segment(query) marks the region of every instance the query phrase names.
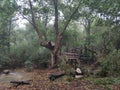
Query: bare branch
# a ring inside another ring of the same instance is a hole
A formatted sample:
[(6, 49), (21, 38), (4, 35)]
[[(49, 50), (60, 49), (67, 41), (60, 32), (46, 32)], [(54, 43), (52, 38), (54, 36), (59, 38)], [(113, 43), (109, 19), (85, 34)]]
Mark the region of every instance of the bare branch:
[(29, 18), (26, 17), (22, 14), (21, 14), (23, 18), (27, 20), (30, 24), (34, 26), (32, 22), (31, 22)]

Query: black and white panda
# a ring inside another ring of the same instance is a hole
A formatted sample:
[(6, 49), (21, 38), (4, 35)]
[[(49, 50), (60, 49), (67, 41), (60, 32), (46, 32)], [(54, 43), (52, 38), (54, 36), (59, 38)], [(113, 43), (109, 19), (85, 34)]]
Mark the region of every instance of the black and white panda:
[(83, 74), (80, 68), (76, 68), (75, 73), (75, 78), (82, 78), (83, 76)]

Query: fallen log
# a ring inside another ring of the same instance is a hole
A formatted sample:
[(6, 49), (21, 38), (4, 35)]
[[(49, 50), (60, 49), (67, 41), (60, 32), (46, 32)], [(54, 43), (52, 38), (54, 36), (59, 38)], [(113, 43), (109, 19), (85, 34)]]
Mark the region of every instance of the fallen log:
[(10, 81), (10, 84), (11, 82), (14, 86), (18, 87), (16, 86), (23, 85), (30, 85), (30, 82), (26, 81)]
[(51, 74), (47, 77), (51, 80), (49, 81), (54, 81), (56, 79), (65, 75), (65, 73), (61, 73), (59, 74)]
[(70, 74), (66, 74), (65, 72), (63, 72), (55, 74), (50, 74), (48, 77), (50, 81), (54, 81), (56, 79), (65, 75), (69, 75), (76, 78), (80, 78), (83, 77), (83, 74), (81, 70), (79, 69), (81, 68), (78, 68), (74, 71), (76, 72), (71, 72)]

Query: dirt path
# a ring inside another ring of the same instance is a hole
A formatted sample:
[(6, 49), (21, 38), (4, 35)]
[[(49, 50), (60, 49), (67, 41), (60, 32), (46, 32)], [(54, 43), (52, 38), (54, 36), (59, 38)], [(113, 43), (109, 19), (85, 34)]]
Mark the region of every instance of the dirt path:
[[(26, 74), (27, 76), (31, 76), (31, 85), (19, 85), (18, 87), (14, 87), (8, 84), (0, 84), (0, 90), (106, 90), (104, 89), (100, 86), (96, 85), (93, 84), (88, 81), (84, 80), (85, 79), (74, 80), (71, 82), (66, 81), (66, 78), (60, 78), (56, 80), (51, 82), (52, 81), (47, 80), (49, 79), (47, 78), (50, 73), (53, 73), (57, 71), (58, 70), (35, 70), (31, 72)], [(115, 89), (118, 90), (120, 89)]]

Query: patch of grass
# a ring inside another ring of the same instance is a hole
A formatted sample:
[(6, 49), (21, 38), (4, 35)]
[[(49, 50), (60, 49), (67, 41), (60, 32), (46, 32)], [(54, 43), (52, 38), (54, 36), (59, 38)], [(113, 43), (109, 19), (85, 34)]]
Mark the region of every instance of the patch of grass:
[(116, 84), (120, 84), (120, 78), (118, 77), (119, 78), (109, 77), (101, 78), (89, 77), (90, 78), (85, 78), (90, 81), (94, 84), (101, 85), (102, 86), (107, 90), (112, 90), (112, 86)]
[(120, 84), (120, 77), (115, 78), (113, 77), (108, 77), (102, 78), (88, 77), (89, 78), (85, 78), (95, 84), (102, 85), (107, 85)]
[(95, 79), (94, 82), (95, 84), (106, 85), (111, 85), (115, 83), (114, 79), (108, 78), (97, 78), (99, 79)]

